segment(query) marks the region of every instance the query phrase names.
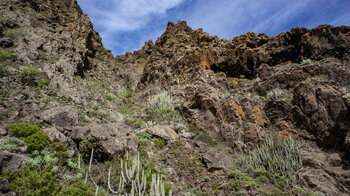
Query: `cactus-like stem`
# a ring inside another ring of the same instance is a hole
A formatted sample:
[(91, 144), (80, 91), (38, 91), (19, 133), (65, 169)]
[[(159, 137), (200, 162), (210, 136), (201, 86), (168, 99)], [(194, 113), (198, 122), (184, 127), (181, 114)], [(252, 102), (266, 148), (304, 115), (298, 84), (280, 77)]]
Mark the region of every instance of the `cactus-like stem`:
[(99, 186), (96, 186), (95, 196), (99, 196), (98, 195)]
[(115, 191), (111, 188), (110, 178), (111, 172), (111, 168), (109, 168), (108, 179), (108, 187), (110, 191), (114, 194), (119, 194), (119, 192)]
[[(137, 195), (142, 196), (146, 195), (155, 196), (165, 196), (165, 192), (164, 183), (161, 178), (160, 174), (152, 174), (151, 170), (147, 170), (143, 169), (139, 154), (131, 161), (128, 159), (121, 159), (121, 168), (118, 191), (112, 190), (110, 179), (110, 172), (111, 168), (109, 169), (108, 178), (108, 187), (110, 191), (114, 194), (133, 195)], [(152, 180), (149, 188), (147, 185), (147, 180), (150, 176)], [(172, 195), (171, 191), (169, 195)], [(125, 156), (128, 157), (128, 154)]]

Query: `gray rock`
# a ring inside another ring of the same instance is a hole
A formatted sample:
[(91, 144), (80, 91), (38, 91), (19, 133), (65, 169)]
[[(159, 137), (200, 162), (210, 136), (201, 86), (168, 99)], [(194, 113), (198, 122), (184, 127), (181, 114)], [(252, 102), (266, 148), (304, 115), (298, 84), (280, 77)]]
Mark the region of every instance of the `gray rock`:
[(218, 152), (218, 150), (214, 148), (210, 148), (203, 156), (204, 161), (206, 162), (207, 166), (210, 171), (217, 170), (224, 170), (229, 169), (232, 165), (232, 161), (231, 157), (227, 155), (223, 152)]
[(9, 38), (4, 38), (0, 40), (0, 45), (3, 49), (4, 48), (12, 47), (14, 44), (13, 40)]
[(5, 192), (9, 191), (10, 187), (10, 185), (7, 179), (2, 177), (0, 177), (0, 192)]
[(305, 169), (301, 169), (300, 174), (301, 184), (306, 187), (313, 190), (316, 195), (345, 195), (340, 193), (342, 192), (337, 188), (338, 181), (337, 183), (329, 174), (327, 174), (324, 170), (320, 169), (315, 169), (311, 170), (304, 168)]
[(135, 133), (127, 126), (123, 124), (115, 123), (110, 124), (94, 125), (83, 127), (77, 127), (72, 130), (71, 136), (74, 141), (85, 141), (90, 148), (93, 146), (100, 151), (101, 155), (105, 154), (110, 157), (117, 158), (123, 156), (127, 151), (131, 156), (136, 155), (139, 141)]
[(0, 151), (0, 172), (7, 172), (10, 174), (12, 174), (17, 171), (27, 162), (28, 158), (26, 155), (22, 154), (13, 153), (6, 151)]
[(7, 130), (2, 128), (0, 128), (0, 135), (6, 135), (7, 134)]
[(303, 166), (313, 167), (316, 168), (320, 166), (324, 166), (326, 159), (326, 155), (322, 152), (312, 152), (302, 151), (303, 159)]
[(76, 126), (80, 123), (78, 121), (79, 117), (78, 112), (77, 110), (73, 108), (68, 106), (63, 106), (65, 107), (57, 107), (47, 110), (40, 114), (40, 118), (45, 121), (54, 126), (66, 127), (71, 126)]
[(52, 127), (53, 128), (48, 128), (43, 131), (48, 135), (48, 136), (52, 142), (57, 142), (66, 143), (67, 141), (67, 137), (56, 128)]
[(161, 138), (167, 141), (174, 141), (178, 139), (179, 137), (178, 135), (170, 125), (156, 125), (142, 130), (140, 131), (144, 131)]
[(186, 139), (193, 139), (195, 136), (195, 134), (191, 132), (184, 132), (180, 134), (180, 136)]
[(337, 153), (334, 153), (330, 154), (328, 160), (330, 165), (334, 167), (340, 166), (342, 164), (342, 160), (339, 154)]
[(16, 196), (17, 194), (15, 192), (11, 191), (10, 192), (3, 194), (0, 193), (0, 196)]

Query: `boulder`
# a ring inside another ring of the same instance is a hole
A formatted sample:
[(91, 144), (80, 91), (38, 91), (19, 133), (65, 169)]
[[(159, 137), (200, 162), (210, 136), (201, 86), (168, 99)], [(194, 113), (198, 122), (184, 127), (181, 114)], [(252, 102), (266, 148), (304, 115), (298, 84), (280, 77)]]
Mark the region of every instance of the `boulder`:
[(28, 156), (23, 154), (12, 153), (7, 151), (0, 151), (0, 172), (7, 172), (11, 175), (17, 171), (27, 162), (28, 158)]
[(342, 162), (342, 159), (339, 153), (333, 153), (329, 155), (328, 160), (330, 165), (334, 167), (341, 166)]
[(174, 141), (178, 139), (179, 137), (177, 133), (176, 133), (171, 125), (156, 125), (142, 130), (140, 131), (144, 131), (161, 138), (167, 141)]
[(224, 153), (225, 152), (218, 152), (218, 150), (214, 148), (210, 148), (203, 156), (203, 160), (204, 160), (207, 166), (209, 171), (218, 170), (225, 170), (229, 169), (232, 165), (232, 158)]
[(301, 169), (300, 174), (301, 184), (311, 190), (318, 195), (322, 196), (331, 195), (348, 195), (343, 193), (342, 192), (338, 187), (337, 188), (338, 183), (335, 179), (328, 174), (322, 169), (317, 169), (311, 170), (305, 169)]
[(10, 189), (10, 185), (7, 179), (2, 177), (0, 177), (0, 193), (8, 192)]
[(65, 127), (72, 126), (76, 126), (79, 124), (78, 119), (79, 117), (78, 112), (77, 110), (73, 108), (68, 106), (63, 106), (65, 107), (57, 107), (47, 110), (40, 114), (40, 118), (46, 122), (54, 126)]
[(50, 127), (52, 128), (48, 128), (43, 131), (48, 135), (48, 136), (52, 142), (57, 142), (66, 143), (68, 141), (66, 136), (62, 133), (56, 128), (54, 127)]
[(9, 38), (2, 38), (4, 39), (0, 39), (0, 45), (3, 49), (4, 48), (12, 47), (14, 44), (13, 40)]
[(132, 156), (137, 153), (138, 143), (139, 143), (138, 138), (131, 128), (123, 124), (115, 123), (109, 123), (111, 124), (93, 125), (82, 127), (74, 127), (71, 134), (71, 138), (78, 144), (78, 148), (80, 151), (85, 150), (84, 145), (80, 145), (82, 141), (90, 149), (94, 146), (94, 156), (98, 159), (115, 158), (122, 157), (127, 151)]
[(16, 196), (17, 194), (15, 192), (11, 191), (9, 192), (4, 194), (0, 194), (0, 196)]

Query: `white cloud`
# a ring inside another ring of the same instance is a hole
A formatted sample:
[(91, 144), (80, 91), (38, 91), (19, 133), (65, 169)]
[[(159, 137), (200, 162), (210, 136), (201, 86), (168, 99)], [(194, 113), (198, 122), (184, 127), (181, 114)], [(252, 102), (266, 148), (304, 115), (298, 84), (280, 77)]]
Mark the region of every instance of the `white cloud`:
[(308, 6), (312, 0), (297, 0), (293, 1), (287, 0), (252, 0), (248, 1), (244, 0), (221, 0), (218, 4), (215, 0), (204, 4), (198, 4), (196, 10), (191, 15), (187, 16), (189, 24), (194, 26), (196, 28), (202, 27), (203, 29), (211, 34), (215, 34), (221, 37), (229, 38), (249, 31), (260, 32), (265, 32), (272, 28), (276, 29), (282, 26), (287, 22), (288, 22), (295, 16)]
[[(109, 0), (107, 3), (100, 0), (78, 0), (79, 3), (83, 8), (85, 10), (93, 15), (92, 19), (95, 25), (99, 26), (102, 31), (112, 31), (116, 32), (129, 31), (140, 29), (145, 25), (151, 20), (151, 16), (155, 14), (160, 15), (164, 15), (168, 9), (170, 9), (180, 4), (184, 0)], [(95, 6), (100, 2), (107, 6)]]
[[(150, 24), (155, 17), (163, 17), (166, 15), (166, 11), (179, 5), (186, 0), (78, 0), (79, 5), (81, 6), (85, 13), (89, 14), (96, 31), (98, 30), (102, 38), (105, 47), (114, 50), (113, 53), (120, 53), (121, 51), (115, 51), (116, 48), (125, 48), (121, 52), (136, 50), (141, 48), (145, 41), (152, 38), (154, 39), (153, 32), (140, 36), (121, 40), (117, 38), (122, 34), (139, 30)], [(124, 44), (129, 40), (126, 39), (137, 39), (135, 40), (130, 40), (128, 47)], [(161, 29), (154, 29), (154, 32), (159, 32)], [(136, 44), (138, 45), (131, 45), (131, 43)], [(146, 36), (153, 36), (151, 38)], [(145, 40), (138, 40), (144, 38)]]

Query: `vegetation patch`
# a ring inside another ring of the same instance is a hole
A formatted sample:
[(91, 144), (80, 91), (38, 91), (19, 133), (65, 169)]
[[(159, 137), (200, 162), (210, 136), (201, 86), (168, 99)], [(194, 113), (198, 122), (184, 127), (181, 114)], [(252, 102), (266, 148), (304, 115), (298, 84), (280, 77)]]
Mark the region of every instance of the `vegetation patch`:
[(287, 100), (289, 95), (287, 94), (289, 93), (284, 90), (277, 88), (272, 90), (267, 93), (267, 99), (270, 101), (276, 101), (283, 100)]
[[(233, 179), (227, 183), (220, 186), (220, 189), (224, 189), (233, 191), (250, 190), (258, 191), (264, 195), (292, 195), (297, 194), (293, 190), (298, 183), (295, 176), (302, 166), (301, 143), (296, 141), (289, 137), (287, 139), (277, 135), (265, 138), (267, 139), (259, 146), (248, 154), (238, 158), (232, 167), (227, 172), (228, 177)], [(272, 190), (264, 190), (263, 185), (268, 184), (273, 185), (274, 189)]]
[(38, 68), (31, 66), (23, 66), (19, 71), (19, 77), (22, 83), (31, 86), (35, 86), (37, 85), (39, 80), (41, 76), (41, 72)]
[(1, 147), (2, 150), (15, 151), (16, 151), (21, 147), (25, 146), (26, 145), (25, 141), (22, 140), (18, 138), (14, 137), (9, 137), (5, 139), (4, 138), (3, 145)]
[(13, 123), (15, 124), (10, 124), (6, 126), (6, 128), (9, 132), (9, 134), (19, 138), (22, 137), (27, 137), (36, 133), (42, 129), (39, 126), (35, 125), (33, 125), (25, 123)]
[(156, 122), (169, 121), (181, 121), (182, 119), (181, 115), (179, 113), (175, 108), (174, 104), (175, 102), (168, 92), (164, 91), (160, 93), (150, 97), (148, 100), (146, 109), (147, 115), (147, 120)]
[(121, 171), (120, 169), (121, 174), (118, 182), (114, 183), (111, 180), (111, 168), (109, 169), (108, 180), (108, 187), (110, 191), (114, 194), (121, 195), (161, 195), (163, 196), (168, 195), (172, 195), (172, 192), (170, 188), (166, 186), (165, 182), (158, 172), (149, 169), (143, 165), (139, 155), (130, 160), (127, 155), (126, 159), (121, 159)]
[(18, 54), (13, 51), (7, 51), (3, 49), (0, 49), (0, 62), (3, 62), (7, 60), (14, 60), (18, 58), (19, 56)]
[(35, 150), (41, 150), (50, 143), (50, 139), (49, 138), (46, 134), (39, 126), (35, 125), (20, 123), (14, 123), (16, 124), (11, 124), (6, 126), (6, 129), (8, 129), (10, 135), (14, 136), (19, 138), (25, 142), (28, 148), (28, 151), (31, 152)]

